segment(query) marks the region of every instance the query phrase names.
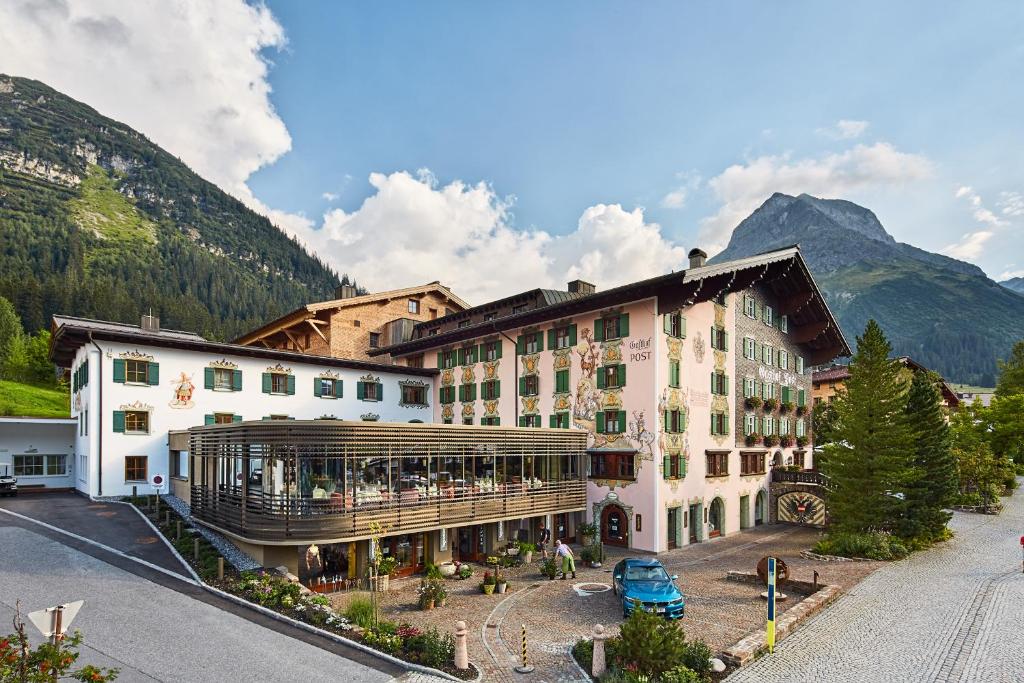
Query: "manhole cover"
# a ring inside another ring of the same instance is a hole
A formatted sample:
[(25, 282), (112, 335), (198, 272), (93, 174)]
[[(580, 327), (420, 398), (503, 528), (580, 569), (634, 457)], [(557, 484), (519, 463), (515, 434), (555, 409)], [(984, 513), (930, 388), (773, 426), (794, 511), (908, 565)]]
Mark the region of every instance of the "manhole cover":
[(572, 586), (579, 596), (583, 596), (610, 591), (611, 590), (611, 586), (607, 584), (597, 583), (580, 583)]
[(111, 511), (109, 512), (101, 512), (97, 513), (96, 512), (97, 516), (106, 517), (111, 517), (116, 516), (116, 512)]
[(146, 545), (156, 543), (158, 539), (153, 536), (147, 536), (145, 537), (139, 537), (135, 539), (135, 544), (141, 544)]

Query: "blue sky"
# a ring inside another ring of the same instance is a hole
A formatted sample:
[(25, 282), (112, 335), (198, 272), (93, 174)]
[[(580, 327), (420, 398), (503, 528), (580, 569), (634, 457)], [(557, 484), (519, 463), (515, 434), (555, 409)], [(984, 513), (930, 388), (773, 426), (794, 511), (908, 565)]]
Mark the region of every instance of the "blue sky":
[(144, 133), (301, 240), (336, 267), (375, 289), (441, 278), (473, 301), (581, 276), (607, 286), (681, 266), (688, 247), (722, 248), (736, 224), (774, 191), (846, 198), (873, 209), (896, 239), (975, 262), (996, 279), (1024, 273), (1024, 7), (1019, 1), (983, 3), (657, 2), (633, 3), (308, 2), (122, 3), (104, 0), (19, 8), (0, 6), (0, 71), (39, 78)]

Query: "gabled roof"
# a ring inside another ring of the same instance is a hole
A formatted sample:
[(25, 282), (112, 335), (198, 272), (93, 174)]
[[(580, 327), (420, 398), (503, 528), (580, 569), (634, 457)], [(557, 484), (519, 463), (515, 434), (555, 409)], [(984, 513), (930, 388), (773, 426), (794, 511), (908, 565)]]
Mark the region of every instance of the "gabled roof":
[(172, 330), (161, 329), (157, 331), (144, 330), (140, 326), (65, 316), (53, 316), (51, 328), (50, 357), (60, 367), (69, 367), (78, 348), (89, 343), (90, 339), (114, 341), (151, 346), (189, 350), (217, 355), (229, 355), (267, 359), (276, 361), (419, 376), (430, 376), (437, 373), (436, 369), (411, 368), (376, 362), (338, 358), (327, 356), (313, 356), (297, 352), (209, 341), (196, 334)]
[(833, 366), (824, 370), (815, 371), (812, 375), (812, 381), (816, 382), (844, 380), (850, 378), (850, 372), (848, 366)]
[(436, 290), (461, 309), (470, 308), (469, 304), (457, 296), (448, 288), (436, 281), (424, 285), (331, 300), (306, 305), (292, 311), (234, 340), (234, 343), (245, 345), (253, 343), (264, 337), (314, 317), (320, 311), (339, 309), (381, 301), (423, 294)]
[[(417, 324), (414, 338), (409, 341), (370, 351), (370, 355), (390, 354), (401, 355), (471, 339), (503, 330), (519, 328), (657, 296), (660, 314), (708, 300), (721, 293), (741, 291), (758, 282), (768, 282), (779, 297), (786, 300), (787, 309), (779, 312), (787, 314), (795, 325), (804, 327), (807, 339), (800, 341), (820, 353), (822, 363), (837, 356), (850, 356), (850, 349), (796, 245), (742, 259), (670, 273), (590, 294), (578, 294), (553, 290), (531, 290), (432, 321)], [(427, 328), (434, 328), (448, 320), (472, 318), (501, 303), (518, 299), (535, 300), (540, 296), (540, 304), (528, 310), (431, 335), (423, 334)]]

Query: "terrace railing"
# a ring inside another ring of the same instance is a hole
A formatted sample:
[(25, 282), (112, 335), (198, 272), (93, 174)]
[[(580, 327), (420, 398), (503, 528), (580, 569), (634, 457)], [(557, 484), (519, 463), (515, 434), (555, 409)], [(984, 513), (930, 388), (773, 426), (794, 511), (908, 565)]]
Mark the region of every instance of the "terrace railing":
[(821, 486), (828, 489), (831, 485), (829, 478), (819, 472), (811, 470), (799, 471), (789, 471), (773, 468), (771, 472), (771, 479), (773, 483), (778, 482), (797, 483)]

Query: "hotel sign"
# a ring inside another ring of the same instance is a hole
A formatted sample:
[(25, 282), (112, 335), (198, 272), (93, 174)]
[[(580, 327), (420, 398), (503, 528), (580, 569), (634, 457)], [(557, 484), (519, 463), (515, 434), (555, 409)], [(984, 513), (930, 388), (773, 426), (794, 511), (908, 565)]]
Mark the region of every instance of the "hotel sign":
[(766, 382), (787, 385), (796, 385), (798, 382), (798, 376), (795, 374), (763, 366), (758, 366), (758, 374), (759, 378), (762, 382)]
[(629, 343), (630, 353), (630, 362), (648, 361), (652, 356), (652, 341), (649, 336), (647, 339), (642, 339), (634, 340)]

